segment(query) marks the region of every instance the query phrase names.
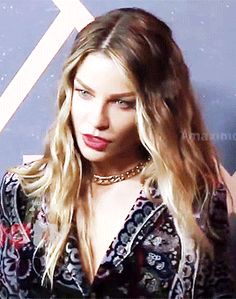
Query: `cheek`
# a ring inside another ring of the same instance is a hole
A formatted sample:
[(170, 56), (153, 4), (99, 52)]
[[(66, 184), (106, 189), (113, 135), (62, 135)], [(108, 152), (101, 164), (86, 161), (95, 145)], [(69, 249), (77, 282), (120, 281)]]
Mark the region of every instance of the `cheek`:
[(133, 116), (133, 118), (120, 121), (117, 124), (117, 128), (116, 132), (118, 136), (117, 137), (117, 138), (129, 143), (133, 143), (135, 141), (139, 141), (139, 138), (135, 119)]
[(85, 118), (85, 114), (81, 106), (79, 110), (79, 108), (77, 103), (75, 102), (77, 101), (72, 101), (71, 112), (72, 121), (75, 131), (79, 131), (80, 128), (83, 123)]

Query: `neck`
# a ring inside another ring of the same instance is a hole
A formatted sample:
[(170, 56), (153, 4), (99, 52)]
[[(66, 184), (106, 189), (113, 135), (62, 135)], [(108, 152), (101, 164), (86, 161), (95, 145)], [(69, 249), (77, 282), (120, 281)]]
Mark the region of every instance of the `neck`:
[(134, 155), (128, 158), (127, 160), (127, 156), (122, 158), (122, 157), (113, 158), (113, 159), (101, 162), (96, 162), (92, 163), (92, 166), (94, 174), (101, 176), (109, 176), (119, 174), (129, 170), (130, 169), (134, 167), (141, 161), (145, 161), (143, 155)]

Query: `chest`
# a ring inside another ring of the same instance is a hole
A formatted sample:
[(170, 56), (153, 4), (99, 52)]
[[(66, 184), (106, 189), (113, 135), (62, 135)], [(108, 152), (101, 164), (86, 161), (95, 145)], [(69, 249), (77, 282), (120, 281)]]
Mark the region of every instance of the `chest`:
[[(156, 213), (152, 220), (147, 222), (149, 229), (144, 229), (144, 225), (139, 227), (137, 237), (139, 235), (138, 242), (132, 242), (132, 254), (124, 255), (119, 255), (118, 247), (114, 246), (105, 261), (112, 264), (118, 258), (123, 259), (120, 265), (118, 272), (114, 271), (115, 276), (111, 276), (106, 281), (105, 276), (101, 276), (101, 282), (104, 283), (103, 288), (110, 288), (116, 292), (112, 295), (118, 297), (117, 288), (119, 282), (125, 282), (121, 289), (125, 291), (131, 297), (137, 298), (136, 290), (145, 297), (152, 297), (167, 298), (172, 285), (175, 281), (174, 277), (180, 269), (180, 275), (183, 282), (187, 279), (188, 281), (192, 279), (194, 268), (193, 262), (195, 258), (188, 261), (183, 260), (184, 264), (184, 270), (178, 266), (181, 254), (180, 247), (180, 241), (175, 230), (174, 224), (165, 212), (160, 214)], [(101, 250), (102, 256), (107, 248), (102, 248), (102, 242), (95, 236), (94, 241), (97, 240), (95, 253), (98, 258), (99, 250)], [(136, 228), (138, 227), (137, 219), (139, 214), (136, 211), (133, 218), (131, 214), (128, 223), (133, 223)], [(129, 227), (125, 226), (123, 232), (128, 235), (130, 234)], [(105, 230), (106, 234), (105, 239), (109, 233), (109, 229)], [(148, 205), (144, 205), (142, 210), (146, 210)], [(120, 298), (125, 297), (124, 294), (119, 294)], [(178, 288), (177, 281), (174, 288)], [(106, 220), (101, 219), (101, 223)], [(118, 237), (118, 245), (120, 240)], [(155, 225), (151, 226), (152, 222)]]
[(110, 202), (106, 204), (103, 202), (94, 204), (94, 214), (91, 228), (92, 240), (92, 245), (94, 256), (94, 261), (96, 269), (97, 270), (103, 259), (109, 247), (114, 239), (118, 234), (122, 228), (125, 222), (125, 220), (131, 209), (133, 205), (134, 201), (132, 200), (125, 203), (121, 201), (122, 202)]

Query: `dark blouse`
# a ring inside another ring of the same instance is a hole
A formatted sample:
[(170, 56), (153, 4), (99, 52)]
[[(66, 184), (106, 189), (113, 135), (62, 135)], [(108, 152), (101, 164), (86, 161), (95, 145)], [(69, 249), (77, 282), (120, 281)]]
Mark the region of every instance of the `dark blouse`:
[[(52, 298), (174, 298), (231, 298), (232, 283), (230, 279), (227, 248), (229, 230), (226, 203), (226, 191), (221, 183), (211, 200), (209, 208), (209, 221), (206, 226), (198, 213), (196, 216), (199, 224), (206, 233), (213, 246), (214, 254), (213, 260), (206, 254), (201, 252), (198, 246), (190, 239), (185, 241), (187, 245), (184, 252), (182, 244), (184, 237), (178, 232), (171, 215), (166, 206), (163, 202), (158, 187), (150, 189), (154, 201), (150, 201), (142, 190), (129, 213), (122, 228), (109, 247), (91, 285), (86, 278), (81, 265), (77, 243), (76, 225), (72, 226), (64, 251), (56, 267), (53, 290), (50, 290), (50, 286), (41, 286), (41, 280), (45, 264), (45, 251), (42, 245), (37, 252), (35, 250), (48, 224), (46, 218), (47, 207), (43, 200), (27, 198), (23, 192), (16, 175), (7, 173), (3, 178), (0, 191), (0, 298)], [(217, 233), (222, 239), (215, 238), (213, 232)]]

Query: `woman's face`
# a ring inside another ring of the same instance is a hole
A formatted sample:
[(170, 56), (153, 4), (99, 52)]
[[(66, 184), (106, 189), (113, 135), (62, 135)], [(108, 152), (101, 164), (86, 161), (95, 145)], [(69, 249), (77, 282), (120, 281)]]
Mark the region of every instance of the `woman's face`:
[(111, 59), (101, 53), (93, 53), (88, 55), (79, 67), (75, 76), (72, 103), (72, 120), (75, 131), (76, 139), (77, 143), (82, 155), (88, 160), (92, 162), (117, 161), (131, 158), (131, 160), (140, 159), (140, 143), (137, 131), (135, 119), (136, 112), (135, 111), (136, 95), (128, 80)]

